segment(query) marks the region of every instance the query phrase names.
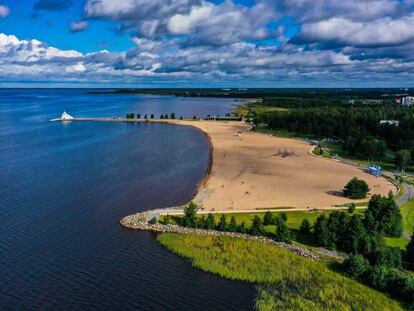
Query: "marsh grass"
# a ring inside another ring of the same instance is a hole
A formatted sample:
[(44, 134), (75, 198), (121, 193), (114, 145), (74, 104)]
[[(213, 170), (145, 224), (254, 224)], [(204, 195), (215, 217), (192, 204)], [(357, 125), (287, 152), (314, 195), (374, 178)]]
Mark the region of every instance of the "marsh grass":
[(165, 233), (158, 236), (159, 243), (171, 251), (183, 257), (190, 259), (194, 266), (207, 272), (213, 273), (229, 279), (252, 282), (257, 284), (258, 293), (256, 301), (256, 309), (262, 310), (402, 310), (400, 305), (386, 296), (339, 274), (329, 269), (324, 263), (314, 262), (294, 254), (280, 247), (247, 240), (226, 237)]

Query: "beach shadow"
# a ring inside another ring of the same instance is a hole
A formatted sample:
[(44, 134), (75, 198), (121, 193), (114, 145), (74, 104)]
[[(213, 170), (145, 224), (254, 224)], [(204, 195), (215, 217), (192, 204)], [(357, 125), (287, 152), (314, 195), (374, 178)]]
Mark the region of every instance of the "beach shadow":
[(343, 192), (341, 191), (327, 191), (326, 193), (330, 195), (336, 196), (339, 197), (344, 197)]

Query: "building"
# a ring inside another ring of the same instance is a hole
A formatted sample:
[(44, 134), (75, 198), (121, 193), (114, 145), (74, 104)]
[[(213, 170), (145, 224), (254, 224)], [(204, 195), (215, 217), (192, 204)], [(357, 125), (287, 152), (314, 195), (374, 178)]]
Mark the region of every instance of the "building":
[(395, 120), (380, 120), (380, 125), (393, 125), (397, 127), (399, 126), (400, 122), (401, 121)]
[(65, 111), (62, 113), (61, 120), (72, 120), (75, 118), (70, 115), (65, 112), (67, 111)]
[(412, 96), (406, 96), (401, 99), (401, 102), (403, 106), (409, 106), (414, 105), (414, 97)]

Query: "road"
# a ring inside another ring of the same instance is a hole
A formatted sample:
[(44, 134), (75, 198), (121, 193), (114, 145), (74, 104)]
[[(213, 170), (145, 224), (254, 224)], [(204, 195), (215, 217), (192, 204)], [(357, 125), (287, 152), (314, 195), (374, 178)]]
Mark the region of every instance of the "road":
[[(397, 201), (398, 206), (402, 207), (401, 206), (408, 201), (413, 197), (414, 197), (414, 188), (412, 185), (405, 183), (404, 183), (402, 184), (405, 190), (405, 192)], [(411, 239), (411, 237), (409, 233), (405, 232), (403, 232), (403, 237), (404, 237), (409, 240)]]

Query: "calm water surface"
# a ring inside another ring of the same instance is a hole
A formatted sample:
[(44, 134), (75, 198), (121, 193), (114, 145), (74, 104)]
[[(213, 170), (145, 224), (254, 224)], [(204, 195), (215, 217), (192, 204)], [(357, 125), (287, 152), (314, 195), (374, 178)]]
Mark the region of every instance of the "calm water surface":
[(250, 310), (254, 299), (254, 288), (250, 284), (225, 280), (192, 268), (188, 262), (170, 253), (156, 243), (155, 234), (124, 229), (117, 224), (121, 217), (139, 211), (185, 203), (192, 196), (206, 169), (209, 151), (207, 142), (203, 135), (192, 128), (158, 124), (92, 123), (51, 123), (46, 120), (60, 115), (65, 108), (69, 114), (80, 117), (111, 117), (123, 116), (129, 112), (155, 114), (175, 112), (177, 116), (224, 114), (232, 110), (236, 103), (232, 100), (119, 95), (88, 95), (79, 90), (0, 90), (0, 310), (225, 310)]

